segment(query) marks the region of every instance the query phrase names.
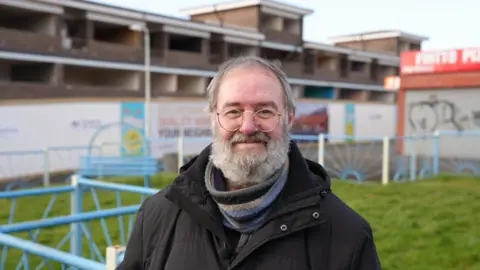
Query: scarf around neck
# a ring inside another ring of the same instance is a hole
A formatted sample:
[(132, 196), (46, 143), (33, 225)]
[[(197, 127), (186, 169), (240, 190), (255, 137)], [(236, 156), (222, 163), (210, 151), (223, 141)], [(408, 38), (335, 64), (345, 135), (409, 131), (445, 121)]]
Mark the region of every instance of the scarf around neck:
[(287, 180), (288, 172), (288, 158), (286, 163), (270, 177), (264, 181), (253, 186), (238, 190), (228, 191), (225, 179), (220, 169), (216, 168), (210, 160), (207, 165), (205, 175), (205, 184), (208, 191), (218, 206), (223, 218), (223, 222), (224, 226), (242, 233), (250, 233), (256, 230), (263, 225), (263, 222), (268, 213), (269, 207), (276, 199), (283, 189)]

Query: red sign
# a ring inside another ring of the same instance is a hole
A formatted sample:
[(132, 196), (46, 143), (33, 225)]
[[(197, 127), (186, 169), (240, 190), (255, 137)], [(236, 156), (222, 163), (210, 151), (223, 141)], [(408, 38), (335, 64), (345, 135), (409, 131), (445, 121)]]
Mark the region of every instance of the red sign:
[(401, 74), (435, 73), (455, 72), (476, 71), (480, 71), (480, 48), (465, 48), (467, 49), (462, 49), (439, 51), (412, 51), (401, 53)]

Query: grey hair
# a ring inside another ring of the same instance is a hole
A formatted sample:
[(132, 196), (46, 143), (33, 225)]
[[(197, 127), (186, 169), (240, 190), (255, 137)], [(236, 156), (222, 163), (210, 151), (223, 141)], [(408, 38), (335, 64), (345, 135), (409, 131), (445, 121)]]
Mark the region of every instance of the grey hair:
[(209, 84), (207, 88), (208, 106), (208, 110), (210, 113), (214, 111), (217, 105), (217, 98), (219, 89), (223, 78), (231, 71), (237, 68), (243, 67), (254, 66), (262, 68), (271, 72), (277, 77), (282, 87), (284, 94), (284, 99), (287, 111), (290, 112), (295, 109), (295, 102), (292, 90), (290, 84), (288, 83), (287, 76), (281, 68), (281, 64), (279, 61), (273, 62), (257, 56), (241, 56), (227, 60), (221, 64), (218, 71)]

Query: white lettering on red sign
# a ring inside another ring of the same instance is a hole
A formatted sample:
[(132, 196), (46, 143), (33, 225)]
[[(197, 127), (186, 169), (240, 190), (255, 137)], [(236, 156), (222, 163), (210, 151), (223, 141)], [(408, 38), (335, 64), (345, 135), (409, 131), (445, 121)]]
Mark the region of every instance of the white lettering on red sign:
[(480, 48), (471, 48), (469, 49), (464, 49), (462, 52), (462, 62), (465, 63), (480, 63)]
[(452, 51), (432, 52), (422, 52), (417, 54), (415, 59), (416, 65), (437, 65), (452, 64), (456, 64), (458, 60), (458, 58), (457, 51), (453, 50)]

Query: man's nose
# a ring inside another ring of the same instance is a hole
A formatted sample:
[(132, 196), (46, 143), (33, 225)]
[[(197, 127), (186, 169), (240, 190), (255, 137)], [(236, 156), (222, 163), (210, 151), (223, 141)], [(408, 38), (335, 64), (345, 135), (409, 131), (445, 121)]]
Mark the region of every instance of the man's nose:
[(257, 131), (257, 128), (254, 120), (254, 116), (250, 113), (246, 112), (244, 112), (243, 117), (243, 122), (239, 130), (242, 133), (246, 135), (251, 135)]

